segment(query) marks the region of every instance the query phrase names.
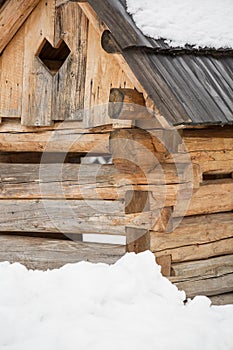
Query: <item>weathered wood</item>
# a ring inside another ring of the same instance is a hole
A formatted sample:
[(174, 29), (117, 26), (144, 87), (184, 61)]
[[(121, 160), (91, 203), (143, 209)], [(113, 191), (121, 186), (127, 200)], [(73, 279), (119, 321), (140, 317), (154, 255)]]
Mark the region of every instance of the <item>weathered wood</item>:
[[(203, 260), (192, 261), (188, 262), (174, 263), (172, 265), (172, 272), (171, 274), (173, 282), (179, 282), (189, 280), (190, 278), (199, 277), (200, 279), (216, 277), (228, 274), (233, 272), (233, 254), (229, 255), (226, 255)], [(233, 284), (232, 287), (233, 289)]]
[(233, 238), (229, 238), (227, 239), (221, 239), (217, 241), (208, 243), (199, 244), (195, 244), (188, 246), (179, 247), (171, 249), (162, 250), (155, 253), (155, 256), (158, 257), (162, 255), (172, 255), (172, 261), (175, 262), (189, 261), (193, 260), (206, 259), (212, 257), (223, 255), (232, 254), (233, 250)]
[(24, 42), (25, 26), (22, 26), (15, 36), (5, 49), (0, 59), (1, 63), (0, 85), (1, 89), (0, 98), (0, 117), (9, 118), (21, 118), (22, 105), (23, 73), (24, 51)]
[(211, 296), (210, 297), (211, 300), (213, 305), (222, 305), (233, 304), (233, 293), (225, 293), (227, 294), (223, 294)]
[(203, 152), (192, 152), (190, 155), (193, 162), (197, 162), (200, 166), (201, 170), (202, 173), (213, 174), (225, 174), (233, 172), (233, 151), (227, 150), (228, 151), (222, 150), (221, 151), (211, 152), (213, 151)]
[(203, 295), (208, 296), (220, 294), (228, 293), (233, 291), (233, 273), (228, 274), (217, 277), (209, 278), (202, 278), (200, 279), (196, 278), (187, 280), (189, 281), (175, 283), (180, 290), (184, 290), (186, 293), (187, 297), (191, 298), (197, 295)]
[(83, 130), (78, 129), (74, 129), (71, 134), (69, 129), (50, 131), (16, 133), (14, 132), (0, 132), (0, 151), (7, 152), (45, 152), (43, 151), (52, 152), (71, 152), (88, 153), (88, 152), (104, 154), (109, 154), (109, 133), (92, 133), (94, 134), (87, 133), (83, 133)]
[(53, 99), (52, 118), (53, 120), (76, 119), (82, 119), (83, 115), (82, 111), (84, 107), (85, 78), (86, 72), (87, 39), (88, 29), (88, 20), (80, 8), (77, 2), (70, 2), (55, 8), (55, 43), (62, 39), (66, 42), (71, 52), (61, 68), (54, 77), (53, 88)]
[(148, 198), (148, 192), (144, 191), (140, 191), (128, 190), (130, 191), (126, 191), (125, 198), (125, 212), (126, 214), (135, 213), (139, 213), (144, 211), (148, 211), (150, 210)]
[(132, 227), (126, 227), (126, 251), (128, 252), (132, 252), (139, 253), (144, 251), (150, 249), (150, 237), (149, 232), (148, 230)]
[[(233, 151), (229, 150), (223, 150), (225, 149), (217, 151), (193, 151), (189, 153), (190, 158), (193, 163), (197, 163), (200, 167), (201, 173), (212, 174), (227, 174), (232, 172), (233, 166)], [(183, 153), (178, 153), (174, 154), (170, 154), (166, 155), (164, 161), (168, 163), (174, 162), (183, 163), (187, 163), (187, 155)]]
[[(108, 115), (108, 107), (109, 93), (112, 86), (126, 88), (134, 88), (134, 87), (122, 68), (115, 59), (115, 56), (106, 53), (101, 46), (101, 30), (96, 31), (96, 26), (89, 22), (88, 37), (87, 62), (85, 89), (85, 95), (84, 108), (86, 112), (84, 116), (84, 121), (85, 127), (91, 127), (101, 125), (109, 124), (113, 122)], [(81, 9), (87, 8), (86, 4), (80, 4)], [(100, 28), (103, 24), (99, 23), (98, 27)], [(131, 125), (130, 121), (126, 125)], [(88, 11), (89, 16), (91, 16)]]
[(109, 100), (109, 104), (108, 111), (110, 118), (115, 119), (131, 120), (144, 119), (148, 119), (146, 118), (152, 119), (152, 114), (149, 113), (145, 105), (145, 100), (143, 94), (134, 89), (118, 88), (112, 88), (110, 91)]
[(36, 7), (40, 0), (18, 0), (17, 2), (8, 0), (1, 9), (0, 16), (0, 26), (1, 30), (0, 37), (0, 55), (4, 49), (27, 18), (33, 10)]
[[(133, 174), (127, 174), (121, 173), (115, 169), (113, 165), (107, 165), (89, 164), (89, 165), (69, 163), (62, 164), (65, 158), (65, 154), (60, 154), (49, 153), (43, 156), (43, 164), (33, 164), (34, 161), (42, 159), (40, 153), (36, 153), (41, 157), (36, 159), (32, 158), (32, 163), (26, 164), (15, 164), (9, 163), (9, 159), (7, 158), (8, 163), (0, 164), (0, 198), (5, 199), (21, 198), (30, 199), (48, 198), (52, 199), (59, 198), (80, 199), (84, 198), (93, 199), (124, 199), (126, 191), (130, 191), (128, 195), (134, 190), (140, 195), (141, 191), (146, 192), (153, 191), (153, 202), (150, 210), (156, 210), (161, 208), (175, 205), (179, 194), (184, 201), (187, 195), (186, 184), (181, 185), (173, 184), (164, 186), (164, 178), (161, 183), (160, 174), (155, 172), (147, 178)], [(176, 180), (173, 173), (168, 168), (168, 173), (167, 180), (172, 181)], [(148, 181), (156, 183), (158, 185), (149, 185)], [(126, 206), (128, 206), (130, 198), (126, 199)], [(13, 161), (17, 159), (17, 154), (14, 154)], [(132, 212), (129, 207), (126, 211), (127, 213)], [(18, 162), (22, 161), (22, 157), (17, 160)], [(143, 206), (139, 203), (140, 208)]]
[[(54, 0), (41, 0), (36, 8), (25, 23), (25, 39), (24, 62), (24, 75), (23, 84), (25, 93), (23, 94), (22, 105), (22, 124), (25, 125), (35, 126), (46, 125), (51, 125), (52, 121), (51, 119), (52, 113), (51, 109), (52, 107), (52, 99), (53, 77), (46, 67), (36, 56), (44, 42), (45, 38), (54, 46), (57, 44), (54, 41), (54, 22), (55, 4)], [(41, 19), (43, 15), (43, 21)]]
[(157, 264), (161, 266), (161, 272), (163, 276), (168, 277), (171, 275), (171, 256), (169, 255), (165, 255), (163, 256), (157, 257), (156, 260)]
[(116, 130), (111, 133), (110, 143), (110, 147), (113, 159), (113, 162), (118, 169), (127, 173), (130, 173), (136, 171), (140, 171), (146, 174), (157, 166), (157, 170), (158, 168), (159, 162), (164, 154), (161, 154), (161, 147), (166, 153), (166, 151), (162, 144), (157, 139), (153, 139), (150, 134), (145, 131), (141, 129), (123, 129), (119, 130)]
[(68, 263), (75, 263), (81, 261), (89, 261), (95, 263), (99, 262), (111, 264), (116, 262), (125, 252), (125, 247), (113, 245), (105, 244), (85, 243), (68, 241), (26, 237), (10, 236), (0, 236), (0, 261), (4, 261), (17, 262), (21, 263), (30, 269), (35, 269), (44, 270), (58, 268)]
[[(203, 184), (193, 195), (188, 209), (186, 215), (192, 215), (214, 213), (228, 211), (233, 210), (233, 179), (225, 179), (223, 180), (219, 180), (207, 181), (203, 183)], [(174, 215), (179, 216), (179, 209)]]
[(233, 139), (232, 135), (233, 133), (232, 129), (228, 128), (224, 130), (215, 129), (211, 130), (206, 129), (202, 130), (183, 130), (183, 139), (186, 147), (189, 152), (195, 151), (213, 151), (232, 150), (233, 146)]
[[(155, 219), (153, 225), (151, 226), (151, 230), (155, 232), (170, 232), (172, 229), (172, 223), (173, 225), (172, 218), (173, 208), (171, 207), (165, 207), (162, 205), (160, 210), (158, 216), (153, 219)], [(151, 207), (150, 210), (151, 210), (155, 211), (156, 209)]]
[[(228, 245), (228, 241), (223, 241), (225, 239), (233, 237), (233, 213), (217, 213), (219, 214), (203, 215), (183, 218), (179, 226), (171, 233), (167, 234), (156, 232), (151, 232), (151, 250), (155, 252), (160, 252), (164, 255), (166, 251), (172, 251), (174, 248), (174, 256), (173, 261), (178, 258), (181, 262), (182, 257), (179, 258), (179, 253), (184, 256), (185, 260), (192, 260), (192, 255), (197, 256), (199, 250), (204, 252), (206, 257), (208, 245), (205, 250), (205, 244), (213, 243), (217, 247), (218, 243), (220, 249), (223, 248), (226, 243), (226, 250), (229, 254), (233, 250), (233, 246)], [(214, 250), (210, 247), (210, 256), (213, 256)], [(194, 250), (189, 259), (188, 252)], [(218, 247), (217, 250), (215, 255), (217, 255)], [(199, 255), (201, 259), (203, 257)]]
[(107, 201), (101, 200), (85, 201), (71, 200), (69, 201), (61, 200), (0, 200), (0, 230), (6, 232), (15, 232), (19, 231), (24, 232), (55, 232), (79, 234), (90, 233), (111, 234), (124, 235), (124, 230), (126, 222), (124, 211), (124, 203), (119, 201)]
[(101, 37), (101, 45), (104, 50), (108, 53), (119, 53), (121, 52), (121, 48), (120, 47), (114, 38), (114, 37), (110, 31), (108, 30), (104, 30)]

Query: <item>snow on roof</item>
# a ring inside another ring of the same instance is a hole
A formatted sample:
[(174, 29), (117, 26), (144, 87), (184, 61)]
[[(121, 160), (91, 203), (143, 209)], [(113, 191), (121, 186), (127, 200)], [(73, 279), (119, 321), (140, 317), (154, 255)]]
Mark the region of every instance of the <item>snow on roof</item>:
[(223, 48), (233, 48), (233, 0), (127, 0), (127, 5), (128, 11), (133, 17), (136, 24), (144, 34), (155, 39), (165, 38), (171, 47), (175, 47), (179, 46), (182, 47), (186, 44), (193, 45), (196, 47)]

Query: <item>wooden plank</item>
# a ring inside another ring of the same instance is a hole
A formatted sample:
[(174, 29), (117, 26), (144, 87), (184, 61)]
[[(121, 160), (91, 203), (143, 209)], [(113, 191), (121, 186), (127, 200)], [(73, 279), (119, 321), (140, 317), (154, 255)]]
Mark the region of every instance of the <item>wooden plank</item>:
[(188, 281), (175, 283), (177, 285), (178, 289), (183, 290), (186, 292), (187, 297), (191, 298), (197, 295), (203, 295), (208, 296), (220, 294), (228, 293), (233, 291), (233, 273), (228, 274), (217, 277), (212, 278), (196, 279), (189, 279)]
[(18, 133), (36, 133), (44, 131), (51, 131), (58, 132), (62, 130), (76, 130), (76, 132), (83, 133), (89, 133), (93, 134), (94, 133), (103, 133), (113, 131), (113, 128), (111, 124), (100, 126), (93, 128), (87, 128), (83, 129), (83, 125), (82, 121), (77, 121), (77, 120), (57, 122), (53, 125), (47, 126), (42, 126), (38, 127), (34, 126), (25, 126), (21, 124), (19, 120), (14, 119), (14, 122), (10, 119), (6, 119), (3, 121), (5, 122), (0, 125), (0, 133), (9, 133), (13, 132)]
[(0, 26), (1, 30), (0, 37), (0, 55), (4, 49), (27, 18), (33, 10), (36, 7), (40, 0), (26, 0), (28, 1), (22, 0), (14, 1), (8, 0), (1, 9), (0, 14)]
[(233, 272), (233, 254), (229, 255), (226, 255), (203, 260), (192, 261), (188, 262), (174, 263), (172, 265), (172, 276), (171, 280), (174, 282), (179, 282), (188, 280), (191, 278), (198, 277), (201, 279), (216, 277), (228, 274)]
[[(184, 133), (183, 140), (186, 147), (189, 152), (196, 151), (215, 151), (228, 150), (232, 150), (233, 146), (233, 143), (232, 130), (225, 133), (221, 133), (220, 131), (216, 132), (208, 132), (199, 130), (195, 137), (187, 136), (187, 134), (184, 129)], [(184, 146), (181, 146), (181, 151), (183, 147)]]
[(88, 153), (88, 152), (104, 154), (109, 154), (109, 133), (101, 133), (92, 134), (90, 133), (84, 134), (81, 129), (73, 130), (71, 134), (70, 129), (64, 130), (34, 132), (17, 133), (13, 132), (0, 132), (1, 139), (0, 140), (0, 152), (45, 152), (43, 151), (51, 152), (71, 152)]
[(86, 66), (87, 44), (88, 24), (88, 20), (76, 2), (70, 2), (56, 8), (55, 19), (55, 42), (59, 42), (62, 38), (68, 46), (71, 51), (63, 65), (54, 77), (53, 94), (53, 103), (52, 120), (78, 119), (83, 119), (85, 84)]
[(213, 174), (227, 174), (233, 172), (233, 151), (231, 150), (225, 151), (227, 150), (221, 150), (219, 151), (213, 151), (191, 152), (191, 154), (190, 154), (192, 161), (197, 163), (201, 166), (200, 167), (202, 173)]
[(22, 105), (23, 75), (24, 49), (24, 42), (25, 26), (22, 26), (15, 36), (6, 48), (1, 57), (1, 75), (0, 84), (1, 88), (0, 101), (0, 116), (6, 118), (21, 118)]
[(113, 245), (105, 244), (86, 243), (49, 239), (27, 237), (9, 236), (0, 235), (0, 261), (18, 262), (21, 263), (30, 269), (35, 269), (44, 270), (58, 268), (68, 263), (75, 263), (81, 261), (89, 261), (95, 263), (100, 262), (110, 264), (115, 263), (125, 252), (125, 247)]
[[(125, 197), (125, 192), (135, 189), (136, 193), (140, 192), (147, 189), (157, 192), (158, 198), (157, 205), (153, 205), (149, 210), (153, 211), (164, 207), (164, 205), (171, 206), (176, 204), (177, 198), (177, 193), (182, 190), (186, 191), (185, 184), (181, 186), (176, 184), (172, 185), (163, 186), (164, 183), (160, 184), (161, 179), (158, 174), (152, 173), (150, 178), (139, 177), (132, 174), (124, 174), (117, 171), (113, 165), (104, 165), (92, 164), (86, 165), (63, 163), (65, 155), (61, 154), (60, 159), (57, 155), (57, 162), (53, 163), (55, 155), (48, 152), (48, 156), (43, 156), (44, 163), (40, 165), (31, 163), (27, 164), (18, 164), (4, 163), (0, 164), (0, 185), (1, 183), (0, 198), (4, 199), (17, 198), (35, 199), (38, 198), (71, 198), (77, 199), (86, 198), (121, 199)], [(152, 182), (158, 182), (158, 185), (147, 185), (148, 179)], [(186, 193), (180, 195), (185, 198)], [(162, 201), (159, 196), (163, 196)], [(141, 185), (144, 181), (145, 185)], [(164, 195), (164, 188), (166, 192)]]
[(233, 293), (224, 293), (226, 294), (222, 294), (211, 296), (210, 297), (211, 300), (213, 305), (222, 305), (233, 304)]
[[(55, 199), (63, 198), (70, 199), (104, 199), (115, 200), (124, 199), (124, 195), (125, 191), (122, 187), (122, 183), (118, 183), (116, 178), (117, 172), (112, 165), (105, 165), (100, 167), (98, 164), (87, 165), (71, 164), (47, 164), (43, 165), (35, 164), (0, 164), (0, 199), (40, 199), (40, 198)], [(55, 156), (51, 155), (52, 159)]]
[(213, 242), (201, 244), (195, 244), (188, 246), (179, 247), (171, 249), (167, 249), (155, 252), (155, 256), (158, 257), (162, 255), (172, 255), (172, 262), (181, 262), (194, 260), (205, 259), (212, 257), (223, 255), (232, 254), (233, 252), (233, 238), (229, 238), (227, 239), (222, 239)]
[(41, 0), (39, 4), (30, 16), (25, 24), (25, 39), (24, 62), (24, 79), (23, 81), (24, 91), (22, 103), (22, 125), (36, 126), (51, 125), (52, 121), (51, 120), (53, 77), (45, 65), (38, 59), (37, 55), (44, 42), (45, 38), (55, 47), (54, 38), (54, 22), (55, 0)]
[[(233, 179), (225, 179), (223, 180), (218, 180), (208, 181), (204, 182), (202, 186), (194, 192), (188, 209), (186, 215), (192, 215), (214, 213), (228, 211), (233, 210)], [(179, 216), (179, 211), (178, 209), (174, 215)]]
[[(151, 251), (158, 252), (168, 250), (177, 249), (175, 248), (181, 249), (186, 247), (188, 249), (196, 246), (196, 250), (201, 249), (201, 245), (208, 243), (217, 243), (221, 244), (221, 240), (233, 237), (233, 213), (217, 213), (219, 214), (204, 215), (189, 217), (184, 217), (179, 226), (171, 233), (167, 234), (156, 232), (151, 232)], [(233, 247), (228, 247), (232, 249)]]
[(91, 233), (100, 234), (109, 234), (124, 235), (125, 224), (124, 203), (119, 201), (91, 200), (93, 201), (72, 200), (68, 201), (64, 200), (0, 200), (0, 231), (7, 232), (55, 232), (79, 234)]
[[(113, 56), (106, 53), (101, 46), (101, 37), (92, 23), (89, 23), (88, 37), (87, 66), (85, 88), (85, 94), (84, 109), (89, 112), (85, 114), (85, 127), (90, 127), (112, 123), (112, 121), (108, 115), (108, 106), (110, 89), (113, 87), (126, 88), (134, 88), (134, 86)], [(131, 122), (123, 123), (122, 120), (121, 125), (131, 126)], [(83, 4), (80, 4), (80, 5), (83, 10)], [(116, 124), (120, 124), (118, 120)]]

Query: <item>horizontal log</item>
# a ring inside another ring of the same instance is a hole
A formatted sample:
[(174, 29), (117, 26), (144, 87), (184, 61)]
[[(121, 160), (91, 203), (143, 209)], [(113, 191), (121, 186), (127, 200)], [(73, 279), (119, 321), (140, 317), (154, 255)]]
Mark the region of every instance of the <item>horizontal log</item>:
[[(155, 252), (164, 252), (165, 250), (180, 249), (185, 248), (189, 249), (196, 245), (196, 249), (203, 244), (210, 243), (217, 243), (224, 239), (233, 237), (233, 213), (217, 213), (219, 214), (204, 215), (189, 217), (184, 217), (178, 227), (171, 233), (167, 234), (156, 232), (151, 231), (151, 250)], [(233, 250), (233, 246), (229, 248)], [(176, 222), (174, 220), (174, 225)]]
[(52, 152), (71, 152), (88, 153), (88, 152), (105, 154), (109, 154), (109, 133), (84, 133), (83, 130), (69, 130), (47, 131), (18, 133), (0, 132), (0, 152), (45, 152), (43, 151)]
[[(201, 173), (218, 174), (227, 174), (232, 172), (233, 166), (233, 150), (220, 150), (218, 151), (194, 151), (189, 153), (190, 158), (192, 162), (199, 165)], [(177, 153), (173, 154), (169, 154), (164, 157), (164, 162), (171, 163), (175, 162), (178, 163), (187, 163), (187, 154), (183, 153)]]
[(97, 234), (108, 234), (125, 235), (125, 226), (140, 227), (138, 228), (147, 229), (151, 228), (154, 222), (154, 218), (158, 216), (159, 212), (149, 212), (125, 215), (125, 206), (124, 201), (98, 200), (67, 200), (61, 199), (51, 200), (45, 199), (39, 200), (21, 200), (14, 199), (10, 200), (0, 200), (0, 232), (41, 232), (39, 233), (49, 232), (53, 233), (58, 232), (65, 234), (86, 234), (90, 233)]
[(0, 230), (10, 232), (48, 232), (74, 233), (72, 234), (96, 233), (124, 235), (126, 221), (124, 211), (124, 203), (119, 201), (113, 201), (95, 200), (91, 201), (73, 200), (65, 201), (67, 200), (0, 200)]
[(152, 115), (147, 109), (143, 95), (143, 94), (134, 89), (124, 88), (112, 88), (110, 91), (109, 102), (108, 113), (111, 119), (117, 119), (130, 120), (147, 119), (152, 119)]
[[(190, 187), (189, 182), (179, 185), (179, 181), (187, 181), (189, 176), (189, 167), (184, 166), (182, 179), (179, 178), (175, 166), (171, 164), (166, 165), (163, 169), (164, 177), (161, 177), (160, 169), (152, 172), (146, 176), (142, 174), (126, 174), (118, 172), (113, 165), (107, 165), (89, 164), (90, 165), (71, 164), (0, 164), (0, 198), (4, 199), (17, 198), (26, 198), (31, 199), (42, 198), (61, 198), (80, 199), (84, 198), (93, 199), (122, 199), (125, 195), (125, 191), (134, 189), (137, 191), (152, 191), (156, 193), (157, 203), (153, 205), (152, 209), (156, 209), (161, 208), (161, 197), (163, 206), (165, 200), (166, 206), (171, 206), (176, 203), (178, 191), (184, 199)], [(53, 155), (49, 156), (43, 159), (48, 163), (50, 158), (54, 159)], [(162, 186), (167, 183), (167, 186)]]
[[(233, 179), (225, 179), (223, 180), (219, 180), (207, 181), (202, 184), (199, 189), (194, 192), (188, 209), (186, 215), (193, 215), (213, 213), (228, 211), (233, 211)], [(179, 210), (173, 215), (179, 216)]]
[(197, 152), (191, 152), (190, 156), (191, 156), (192, 161), (197, 163), (201, 166), (200, 167), (202, 173), (213, 174), (225, 174), (233, 172), (233, 151), (227, 150), (229, 151), (222, 150), (221, 151)]
[(193, 261), (189, 262), (175, 263), (172, 264), (172, 270), (171, 274), (172, 276), (171, 280), (174, 282), (182, 282), (190, 279), (196, 277), (203, 278), (208, 278), (217, 277), (231, 273), (233, 273), (233, 254), (229, 254), (231, 255), (226, 255), (218, 257), (202, 260)]
[(95, 263), (101, 262), (111, 264), (116, 262), (125, 252), (125, 246), (120, 246), (105, 244), (86, 243), (61, 240), (28, 237), (8, 236), (0, 235), (0, 261), (18, 262), (30, 269), (35, 269), (44, 270), (58, 268), (68, 263), (75, 263), (81, 261), (89, 261)]
[[(199, 278), (191, 279), (187, 280), (189, 281), (175, 283), (178, 288), (178, 289), (183, 290), (185, 291), (188, 298), (191, 298), (197, 295), (203, 295), (208, 296), (226, 293), (232, 292), (233, 290), (233, 273), (228, 274), (217, 277), (211, 278), (205, 278), (197, 279)], [(172, 281), (172, 278), (168, 278), (171, 279)]]
[(171, 249), (162, 250), (155, 253), (155, 257), (159, 257), (163, 255), (172, 255), (172, 262), (180, 262), (196, 260), (205, 259), (216, 256), (232, 254), (233, 252), (233, 238), (226, 239), (222, 239), (218, 241), (208, 243), (200, 244), (195, 244), (188, 246), (179, 247)]
[[(170, 202), (171, 206), (177, 204), (174, 209), (173, 214), (173, 218), (177, 217), (198, 215), (215, 213), (229, 211), (233, 210), (233, 179), (221, 179), (217, 180), (204, 181), (200, 187), (195, 189), (192, 194), (192, 188), (187, 185), (186, 186), (181, 184), (175, 191), (173, 199), (176, 198), (176, 201), (172, 203), (172, 199)], [(148, 200), (151, 209), (161, 208), (164, 205), (169, 206), (169, 202), (166, 193), (167, 186), (158, 191), (159, 192), (154, 191), (148, 195)], [(170, 192), (169, 195), (173, 193)]]
[(211, 300), (213, 305), (222, 305), (233, 304), (233, 291), (232, 293), (228, 293), (222, 294), (211, 296), (210, 297)]
[[(191, 134), (184, 131), (183, 135), (183, 139), (185, 146), (189, 152), (196, 151), (215, 151), (228, 150), (232, 150), (233, 146), (233, 135), (232, 137), (233, 131), (231, 130), (225, 134), (221, 134), (221, 132), (220, 131), (213, 133), (200, 131), (193, 136), (194, 137), (190, 136)], [(184, 145), (180, 146), (180, 150), (183, 150), (183, 146)]]

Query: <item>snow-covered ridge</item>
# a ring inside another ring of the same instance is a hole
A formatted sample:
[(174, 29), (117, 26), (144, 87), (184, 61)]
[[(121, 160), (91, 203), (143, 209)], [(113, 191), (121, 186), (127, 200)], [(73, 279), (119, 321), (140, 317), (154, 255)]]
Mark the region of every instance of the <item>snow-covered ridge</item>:
[(170, 350), (233, 350), (232, 330), (233, 318), (233, 305), (221, 306), (210, 306), (210, 300), (205, 297), (196, 297), (185, 305), (183, 301), (186, 296), (160, 274), (160, 268), (155, 262), (154, 255), (148, 251), (137, 255), (132, 253), (126, 255), (115, 264), (111, 266), (103, 264), (93, 264), (85, 262), (67, 265), (58, 270), (46, 271), (29, 271), (23, 266), (19, 264), (0, 263), (0, 349), (11, 350), (118, 350), (153, 350), (157, 349)]
[(203, 48), (233, 48), (233, 0), (127, 0), (127, 10), (133, 17), (136, 24), (144, 34), (155, 39), (161, 38), (166, 39), (170, 46), (175, 47), (183, 47), (187, 44)]

